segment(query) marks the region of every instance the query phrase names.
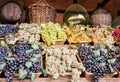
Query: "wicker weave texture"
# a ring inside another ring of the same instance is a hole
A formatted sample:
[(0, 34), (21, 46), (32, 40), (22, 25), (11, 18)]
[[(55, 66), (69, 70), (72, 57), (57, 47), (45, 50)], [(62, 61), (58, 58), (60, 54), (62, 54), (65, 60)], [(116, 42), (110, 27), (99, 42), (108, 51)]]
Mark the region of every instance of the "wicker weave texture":
[(30, 23), (36, 23), (40, 24), (43, 23), (47, 23), (51, 21), (51, 22), (55, 22), (56, 13), (55, 9), (51, 6), (44, 0), (39, 0), (38, 2), (29, 6), (29, 17)]

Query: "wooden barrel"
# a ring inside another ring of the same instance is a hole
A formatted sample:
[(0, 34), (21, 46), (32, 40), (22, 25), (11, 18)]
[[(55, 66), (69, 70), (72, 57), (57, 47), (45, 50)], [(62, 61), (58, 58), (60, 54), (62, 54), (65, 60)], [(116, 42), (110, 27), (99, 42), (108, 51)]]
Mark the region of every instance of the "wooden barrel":
[(1, 23), (6, 24), (4, 23), (14, 24), (18, 22), (19, 23), (24, 21), (25, 19), (26, 13), (25, 12), (19, 3), (12, 1), (10, 1), (6, 3), (1, 7), (0, 11), (1, 9), (1, 13), (0, 20), (1, 18)]

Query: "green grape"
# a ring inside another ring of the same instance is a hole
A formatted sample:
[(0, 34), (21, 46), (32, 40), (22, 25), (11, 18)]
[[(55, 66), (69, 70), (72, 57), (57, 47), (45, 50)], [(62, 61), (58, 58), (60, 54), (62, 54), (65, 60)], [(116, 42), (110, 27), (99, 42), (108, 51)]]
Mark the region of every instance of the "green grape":
[(67, 36), (66, 36), (65, 32), (61, 31), (58, 31), (58, 39), (62, 40), (66, 40)]
[(60, 25), (61, 24), (56, 23), (48, 22), (50, 23), (42, 24), (41, 23), (41, 28), (42, 30), (41, 35), (43, 39), (47, 44), (48, 45), (54, 45), (55, 43), (55, 41), (62, 40), (66, 40), (67, 37), (65, 33), (62, 29)]

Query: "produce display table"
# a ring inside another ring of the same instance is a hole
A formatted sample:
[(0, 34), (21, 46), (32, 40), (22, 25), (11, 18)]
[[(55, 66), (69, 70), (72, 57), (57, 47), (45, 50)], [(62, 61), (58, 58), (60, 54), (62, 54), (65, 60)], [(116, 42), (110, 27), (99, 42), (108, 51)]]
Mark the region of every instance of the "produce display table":
[[(62, 77), (60, 78), (55, 80), (50, 78), (36, 78), (34, 82), (70, 82), (70, 78), (68, 77)], [(120, 82), (120, 78), (103, 78), (99, 80), (101, 81), (99, 82)], [(13, 82), (32, 82), (28, 79), (22, 80), (19, 80), (15, 78), (14, 77)], [(80, 78), (80, 82), (94, 82), (92, 79)], [(1, 78), (0, 81), (1, 82), (6, 82), (6, 79), (5, 78)]]

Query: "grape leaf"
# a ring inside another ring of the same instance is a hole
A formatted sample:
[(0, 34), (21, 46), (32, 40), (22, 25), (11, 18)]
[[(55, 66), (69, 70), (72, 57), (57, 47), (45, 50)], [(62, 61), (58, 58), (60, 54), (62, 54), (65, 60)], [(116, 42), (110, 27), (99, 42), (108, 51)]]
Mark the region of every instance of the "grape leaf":
[(113, 64), (116, 60), (116, 58), (114, 58), (106, 60), (111, 64)]
[(33, 51), (33, 49), (28, 49), (30, 50), (26, 50), (26, 52), (27, 54)]
[(94, 51), (93, 52), (95, 56), (100, 56), (100, 51), (98, 50)]
[(24, 79), (26, 77), (27, 73), (27, 71), (25, 70), (19, 69), (19, 79)]
[(35, 73), (32, 73), (31, 76), (31, 81), (34, 82), (36, 76)]
[(4, 66), (5, 68), (6, 63), (4, 62), (2, 63), (0, 63), (0, 70), (3, 70)]
[(34, 54), (33, 53), (34, 57), (39, 58), (41, 57), (41, 54)]
[(26, 61), (25, 66), (28, 68), (32, 67), (32, 62), (27, 62)]
[(34, 50), (39, 49), (39, 46), (38, 45), (34, 43), (34, 44), (31, 45), (33, 49), (36, 49)]
[(9, 60), (13, 60), (14, 62), (15, 58), (9, 58), (7, 57), (4, 59)]
[(34, 62), (38, 62), (39, 61), (38, 58), (31, 58), (31, 61)]
[(41, 70), (44, 77), (47, 77), (47, 71), (46, 70), (42, 68)]
[(109, 66), (111, 73), (114, 73), (114, 70), (110, 64)]
[(98, 61), (102, 60), (100, 59), (105, 59), (103, 58), (105, 57), (101, 56), (95, 59)]
[(106, 63), (100, 63), (100, 67), (101, 65), (102, 67), (106, 65)]

